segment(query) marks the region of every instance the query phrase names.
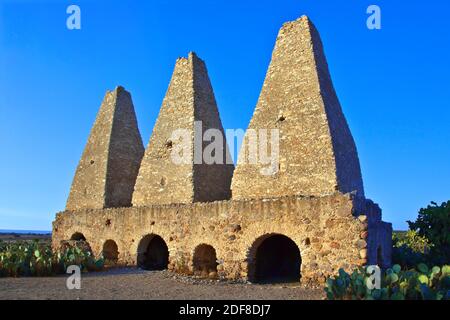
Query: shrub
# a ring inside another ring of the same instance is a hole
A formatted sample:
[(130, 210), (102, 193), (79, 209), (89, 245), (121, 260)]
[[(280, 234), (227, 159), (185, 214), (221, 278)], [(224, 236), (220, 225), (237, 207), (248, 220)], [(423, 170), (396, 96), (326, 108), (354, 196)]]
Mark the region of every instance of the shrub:
[(405, 245), (415, 252), (424, 254), (428, 254), (433, 246), (426, 237), (420, 236), (415, 230), (411, 230), (401, 233), (393, 234), (393, 242), (398, 248)]
[(82, 271), (94, 271), (102, 269), (104, 262), (102, 258), (96, 260), (90, 251), (84, 251), (77, 247), (66, 247), (63, 251), (55, 253), (52, 250), (50, 244), (37, 241), (25, 242), (0, 243), (0, 277), (11, 276), (15, 277), (20, 276), (45, 276), (65, 273), (68, 265), (79, 265)]
[(348, 274), (342, 269), (339, 270), (339, 275), (327, 279), (325, 291), (329, 300), (435, 300), (450, 300), (450, 266), (446, 265), (442, 267), (434, 267), (430, 269), (424, 264), (418, 264), (417, 270), (413, 269), (403, 271), (399, 265), (395, 265), (391, 268), (381, 273), (381, 285), (379, 289), (371, 289), (366, 285), (370, 279), (366, 268), (361, 268), (354, 270), (352, 274)]
[(432, 246), (431, 248), (430, 257), (433, 259), (434, 263), (445, 264), (450, 264), (450, 258), (450, 200), (439, 205), (433, 202), (426, 208), (420, 209), (418, 216), (415, 222), (408, 221), (410, 230), (416, 231), (418, 235), (427, 239)]
[(431, 258), (430, 253), (432, 246), (429, 242), (427, 238), (421, 236), (415, 231), (409, 230), (409, 231), (400, 233), (398, 232), (393, 234), (393, 243), (392, 260), (394, 264), (398, 264), (404, 268), (412, 268), (420, 263), (434, 263)]

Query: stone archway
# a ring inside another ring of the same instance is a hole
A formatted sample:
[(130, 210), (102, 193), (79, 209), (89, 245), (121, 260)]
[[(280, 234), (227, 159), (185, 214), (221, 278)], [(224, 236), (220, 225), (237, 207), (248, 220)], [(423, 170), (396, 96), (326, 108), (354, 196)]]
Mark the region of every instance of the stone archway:
[(296, 282), (300, 280), (301, 255), (298, 247), (295, 242), (288, 237), (281, 234), (270, 234), (258, 238), (253, 244), (249, 254), (249, 277), (251, 281), (262, 283), (285, 282)]
[(76, 232), (71, 236), (70, 240), (79, 241), (86, 241), (86, 240), (85, 236), (81, 233), (80, 232)]
[(115, 241), (111, 240), (108, 240), (104, 242), (102, 253), (105, 260), (105, 264), (108, 265), (113, 265), (117, 264), (118, 260), (119, 250), (118, 252), (118, 247)]
[(210, 245), (205, 244), (201, 244), (195, 248), (193, 258), (193, 268), (194, 274), (200, 275), (205, 277), (209, 276), (210, 277), (217, 276), (217, 265), (218, 265), (217, 261), (216, 250)]
[(150, 234), (145, 236), (140, 242), (138, 246), (137, 261), (138, 266), (143, 269), (148, 270), (162, 270), (167, 269), (169, 260), (169, 254), (168, 247), (163, 239), (159, 236), (154, 234)]
[(383, 254), (382, 247), (380, 246), (378, 246), (377, 250), (376, 254), (377, 252), (377, 264), (381, 270), (382, 269), (384, 268)]
[(93, 253), (92, 249), (89, 243), (83, 233), (79, 232), (75, 232), (70, 238), (70, 240), (65, 240), (61, 241), (59, 249), (63, 252), (70, 248), (77, 248), (83, 251), (84, 252), (90, 252), (92, 255)]

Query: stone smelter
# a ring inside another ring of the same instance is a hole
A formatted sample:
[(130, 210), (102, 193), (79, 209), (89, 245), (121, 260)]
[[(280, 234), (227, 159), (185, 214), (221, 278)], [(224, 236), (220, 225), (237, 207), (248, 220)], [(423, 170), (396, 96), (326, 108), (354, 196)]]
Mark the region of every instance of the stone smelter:
[[(184, 129), (190, 138), (187, 150), (195, 150), (195, 122), (202, 121), (201, 134), (210, 128), (224, 133), (213, 91), (204, 62), (193, 53), (177, 60), (174, 71), (148, 146), (144, 151), (130, 94), (121, 87), (106, 93), (76, 172), (65, 211), (57, 214), (53, 227), (53, 247), (58, 250), (66, 240), (82, 240), (88, 242), (94, 254), (106, 256), (107, 261), (120, 265), (137, 265), (145, 269), (169, 269), (177, 272), (204, 276), (255, 281), (287, 280), (321, 282), (340, 268), (350, 270), (358, 266), (377, 264), (384, 268), (391, 264), (391, 224), (382, 221), (380, 207), (365, 197), (357, 150), (332, 83), (319, 34), (307, 16), (285, 24), (279, 32), (268, 71), (249, 129), (278, 129), (279, 135), (279, 156), (276, 170), (271, 174), (261, 174), (263, 164), (246, 161), (250, 130), (246, 134), (236, 167), (226, 159), (230, 152), (223, 152), (224, 161), (212, 164), (191, 162), (175, 163), (170, 155), (180, 142), (172, 139), (173, 131)], [(205, 142), (199, 142), (202, 150), (208, 146)]]

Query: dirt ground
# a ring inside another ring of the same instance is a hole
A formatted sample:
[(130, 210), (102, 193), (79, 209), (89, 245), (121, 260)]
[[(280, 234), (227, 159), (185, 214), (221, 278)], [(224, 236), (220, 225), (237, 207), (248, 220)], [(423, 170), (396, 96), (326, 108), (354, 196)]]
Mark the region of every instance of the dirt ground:
[(68, 290), (66, 286), (66, 276), (35, 278), (0, 278), (0, 299), (37, 299), (41, 300), (50, 299), (130, 299), (134, 300), (143, 299), (222, 299), (226, 300), (241, 299), (257, 300), (261, 299), (288, 300), (318, 300), (324, 298), (323, 289), (315, 289), (305, 288), (297, 284), (266, 284), (268, 285), (236, 283), (226, 281), (210, 280), (202, 280), (176, 275), (167, 271), (146, 271), (134, 268), (120, 268), (96, 273), (82, 274), (80, 290)]

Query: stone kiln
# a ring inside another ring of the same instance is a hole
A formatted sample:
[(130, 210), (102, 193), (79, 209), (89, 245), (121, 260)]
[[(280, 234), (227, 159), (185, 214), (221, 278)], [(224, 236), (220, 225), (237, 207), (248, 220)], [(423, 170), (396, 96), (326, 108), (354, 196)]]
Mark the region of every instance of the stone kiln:
[(57, 214), (53, 227), (53, 248), (58, 249), (64, 240), (86, 240), (96, 255), (103, 254), (120, 265), (137, 265), (146, 269), (167, 269), (189, 274), (255, 281), (294, 280), (322, 281), (342, 268), (349, 270), (357, 266), (376, 264), (386, 267), (390, 264), (392, 225), (382, 221), (380, 208), (365, 196), (356, 147), (335, 92), (318, 32), (306, 16), (284, 25), (279, 32), (266, 78), (249, 129), (279, 129), (279, 165), (276, 174), (264, 175), (260, 173), (261, 165), (245, 162), (246, 148), (242, 147), (236, 170), (232, 164), (174, 164), (169, 154), (177, 142), (169, 140), (173, 131), (181, 127), (191, 133), (194, 146), (194, 121), (203, 121), (203, 130), (214, 128), (223, 131), (214, 95), (204, 62), (193, 53), (178, 60), (148, 146), (144, 151), (130, 94), (121, 87), (106, 94), (76, 172), (65, 211)]

